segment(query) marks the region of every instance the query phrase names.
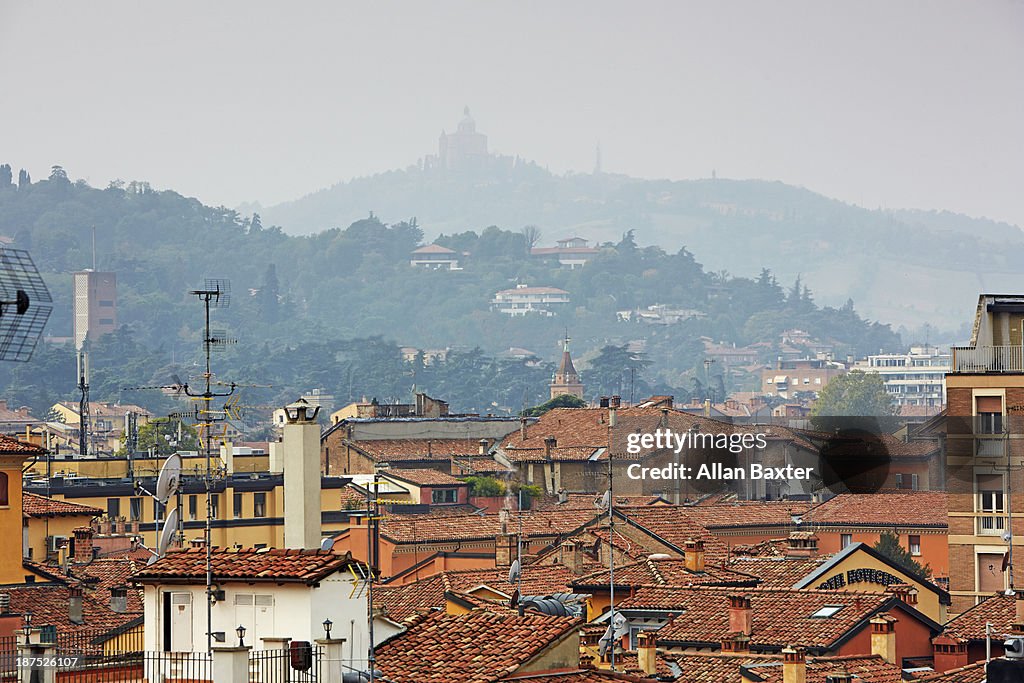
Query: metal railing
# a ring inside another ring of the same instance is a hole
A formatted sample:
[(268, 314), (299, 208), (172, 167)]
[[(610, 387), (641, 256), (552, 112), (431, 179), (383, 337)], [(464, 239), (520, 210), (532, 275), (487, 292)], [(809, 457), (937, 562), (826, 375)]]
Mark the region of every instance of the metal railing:
[[(313, 646), (295, 658), (291, 649), (253, 650), (249, 652), (249, 683), (315, 683), (321, 680), (322, 648)], [(297, 663), (301, 668), (294, 668)]]
[(1024, 373), (1024, 346), (1013, 345), (1011, 346), (984, 346), (972, 347), (968, 346), (952, 347), (952, 373)]

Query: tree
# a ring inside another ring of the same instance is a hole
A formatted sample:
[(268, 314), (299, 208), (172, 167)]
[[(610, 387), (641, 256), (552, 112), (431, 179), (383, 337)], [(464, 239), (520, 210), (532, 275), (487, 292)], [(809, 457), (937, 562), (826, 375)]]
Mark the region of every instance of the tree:
[(31, 178), (29, 172), (24, 169), (19, 170), (18, 186), (19, 190), (24, 189), (31, 185)]
[(0, 165), (0, 189), (9, 187), (12, 183), (13, 175), (11, 166), (8, 164)]
[(562, 394), (551, 399), (539, 405), (524, 410), (521, 414), (524, 417), (538, 417), (555, 408), (583, 408), (588, 405), (584, 400), (576, 396), (568, 394)]
[(262, 320), (267, 323), (272, 324), (277, 322), (279, 317), (280, 290), (275, 263), (269, 263), (263, 276), (263, 280), (259, 292), (259, 313)]
[(923, 566), (913, 558), (909, 550), (901, 545), (898, 536), (894, 533), (887, 531), (881, 533), (879, 540), (872, 548), (909, 572), (922, 576), (927, 576), (931, 573), (929, 565)]
[(483, 476), (471, 476), (464, 479), (470, 486), (470, 495), (477, 497), (495, 497), (505, 495), (507, 489), (505, 485), (500, 481), (491, 477)]
[(154, 419), (139, 428), (138, 435), (138, 451), (147, 451), (152, 447), (157, 455), (170, 455), (177, 451), (192, 450), (198, 450), (199, 446), (197, 430), (190, 425), (185, 424), (177, 420), (165, 419)]
[(887, 393), (881, 376), (876, 373), (866, 373), (860, 370), (853, 370), (845, 375), (832, 379), (820, 393), (819, 397), (812, 409), (812, 417), (842, 416), (871, 417), (892, 416), (895, 412), (894, 407)]
[(534, 248), (540, 240), (542, 236), (541, 231), (538, 226), (530, 224), (523, 227), (520, 232), (525, 237), (528, 252)]

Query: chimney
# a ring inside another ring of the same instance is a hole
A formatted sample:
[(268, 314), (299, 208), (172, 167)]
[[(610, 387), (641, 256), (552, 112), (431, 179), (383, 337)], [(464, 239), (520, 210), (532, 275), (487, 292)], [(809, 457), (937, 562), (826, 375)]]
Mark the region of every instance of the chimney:
[(664, 429), (669, 427), (669, 408), (662, 408), (661, 411), (660, 427)]
[(553, 436), (549, 436), (544, 439), (544, 452), (545, 460), (552, 460), (552, 449), (557, 447), (557, 439)]
[(268, 444), (268, 473), (275, 474), (280, 474), (284, 472), (283, 457), (283, 444), (279, 441), (270, 441)]
[(69, 588), (69, 620), (74, 624), (80, 625), (84, 624), (83, 607), (83, 590), (78, 586)]
[(74, 561), (83, 564), (91, 562), (93, 558), (93, 531), (91, 527), (78, 527), (73, 530), (75, 546)]
[(904, 583), (895, 583), (889, 585), (886, 589), (887, 592), (891, 593), (907, 605), (916, 605), (918, 601), (918, 593), (911, 585)]
[(580, 663), (579, 668), (585, 670), (592, 670), (596, 668), (594, 661), (595, 659), (592, 655), (586, 654), (580, 656)]
[(517, 543), (515, 534), (503, 532), (496, 536), (495, 545), (495, 567), (506, 567), (510, 566), (517, 555)]
[(871, 654), (879, 656), (888, 663), (893, 664), (897, 662), (896, 655), (896, 635), (894, 626), (897, 620), (887, 614), (880, 614), (871, 620)]
[(524, 417), (520, 419), (520, 434), (522, 442), (527, 440), (527, 428), (528, 418)]
[(732, 633), (737, 633), (749, 636), (752, 634), (752, 613), (751, 600), (749, 596), (741, 595), (731, 595), (728, 597), (729, 605), (728, 615), (729, 623), (729, 631)]
[(569, 503), (569, 491), (561, 487), (558, 491), (558, 504), (563, 505)]
[(123, 586), (115, 586), (110, 588), (110, 608), (112, 612), (122, 614), (127, 612), (127, 588)]
[(639, 666), (645, 675), (651, 676), (655, 675), (657, 670), (656, 647), (656, 638), (654, 633), (643, 631), (637, 634), (637, 656)]
[(284, 494), (284, 548), (319, 550), (321, 542), (321, 524), (320, 429), (317, 421), (318, 407), (312, 407), (302, 398), (284, 408), (286, 421), (283, 428)]
[(691, 572), (705, 572), (705, 559), (704, 542), (701, 540), (691, 540), (686, 541), (684, 545), (684, 558), (685, 568)]
[(571, 540), (565, 540), (560, 547), (561, 564), (569, 569), (575, 577), (584, 574), (584, 565), (585, 557), (584, 550), (581, 544)]
[(818, 537), (812, 532), (793, 531), (787, 539), (787, 546), (785, 550), (785, 556), (789, 558), (807, 558), (816, 556), (818, 551), (817, 547)]
[(853, 683), (853, 675), (845, 671), (838, 671), (827, 675), (825, 679), (826, 683)]
[(724, 653), (749, 653), (750, 649), (749, 644), (750, 636), (740, 633), (731, 633), (726, 638), (721, 641), (721, 651)]
[(486, 455), (487, 450), (489, 445), (488, 439), (480, 439), (478, 443), (478, 455)]
[(791, 646), (782, 649), (783, 659), (783, 683), (806, 683), (806, 665), (805, 652), (804, 648)]
[(945, 672), (959, 667), (967, 666), (969, 662), (968, 645), (967, 641), (943, 634), (933, 639), (933, 668), (939, 672)]
[(199, 537), (190, 540), (190, 547), (195, 548), (200, 548), (205, 547), (205, 540), (203, 537)]

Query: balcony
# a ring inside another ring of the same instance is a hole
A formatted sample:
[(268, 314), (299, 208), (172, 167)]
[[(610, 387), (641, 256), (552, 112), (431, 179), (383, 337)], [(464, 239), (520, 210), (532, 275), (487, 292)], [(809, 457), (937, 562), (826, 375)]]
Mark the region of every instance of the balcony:
[(1006, 346), (952, 347), (952, 373), (1009, 373), (1020, 374), (1024, 373), (1024, 347), (1018, 345)]

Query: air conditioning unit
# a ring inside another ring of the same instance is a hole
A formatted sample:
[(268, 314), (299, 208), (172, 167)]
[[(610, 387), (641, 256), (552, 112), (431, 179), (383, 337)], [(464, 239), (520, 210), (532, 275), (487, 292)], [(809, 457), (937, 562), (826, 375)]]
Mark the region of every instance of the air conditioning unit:
[(66, 546), (68, 542), (68, 537), (64, 536), (46, 536), (48, 552), (57, 553), (62, 548)]

